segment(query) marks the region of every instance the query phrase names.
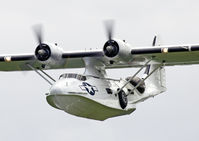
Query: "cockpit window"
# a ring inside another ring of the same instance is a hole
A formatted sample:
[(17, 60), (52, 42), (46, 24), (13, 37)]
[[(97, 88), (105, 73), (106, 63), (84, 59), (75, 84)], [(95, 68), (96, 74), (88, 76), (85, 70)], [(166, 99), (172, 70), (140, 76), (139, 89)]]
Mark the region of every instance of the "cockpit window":
[(59, 78), (59, 79), (68, 78), (74, 78), (79, 80), (84, 81), (86, 80), (86, 76), (80, 75), (81, 74), (69, 73), (65, 73), (67, 74), (62, 74)]

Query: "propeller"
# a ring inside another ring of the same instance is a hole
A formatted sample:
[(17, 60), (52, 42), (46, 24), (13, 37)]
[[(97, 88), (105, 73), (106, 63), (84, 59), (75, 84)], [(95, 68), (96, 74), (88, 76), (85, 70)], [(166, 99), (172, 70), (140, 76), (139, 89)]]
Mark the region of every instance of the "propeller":
[(104, 22), (106, 30), (106, 32), (108, 40), (112, 40), (113, 35), (114, 21), (115, 20), (108, 20)]
[(33, 30), (37, 41), (39, 45), (37, 47), (35, 51), (35, 54), (38, 60), (43, 61), (45, 61), (50, 57), (51, 53), (50, 49), (48, 45), (43, 43), (43, 28), (41, 24), (40, 24), (33, 26)]
[(33, 30), (37, 41), (39, 45), (41, 45), (43, 41), (43, 28), (41, 24), (39, 24), (34, 26), (33, 25)]
[(108, 20), (104, 22), (106, 31), (107, 38), (108, 40), (105, 44), (103, 50), (104, 50), (104, 54), (109, 57), (113, 57), (117, 55), (119, 51), (119, 46), (116, 41), (113, 40), (113, 33), (114, 29), (113, 31), (114, 27), (114, 20)]

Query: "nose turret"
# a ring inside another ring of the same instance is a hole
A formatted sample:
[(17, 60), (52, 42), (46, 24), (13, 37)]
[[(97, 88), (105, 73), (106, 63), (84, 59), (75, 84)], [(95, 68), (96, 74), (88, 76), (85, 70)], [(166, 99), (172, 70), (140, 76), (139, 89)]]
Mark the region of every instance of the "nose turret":
[(67, 86), (66, 84), (67, 84), (66, 80), (60, 80), (56, 81), (51, 87), (50, 90), (50, 94), (64, 94), (65, 92), (65, 90)]
[(82, 92), (82, 91), (80, 87), (82, 84), (83, 83), (79, 80), (72, 78), (64, 78), (66, 79), (61, 79), (55, 82), (50, 89), (50, 93), (51, 95), (62, 94), (66, 95), (69, 94), (78, 94)]

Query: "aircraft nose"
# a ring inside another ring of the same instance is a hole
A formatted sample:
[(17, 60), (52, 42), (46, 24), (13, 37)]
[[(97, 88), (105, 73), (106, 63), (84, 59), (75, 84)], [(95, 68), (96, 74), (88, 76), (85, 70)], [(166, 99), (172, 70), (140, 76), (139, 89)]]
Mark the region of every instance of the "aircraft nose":
[(50, 89), (50, 94), (61, 94), (65, 93), (63, 92), (63, 88), (67, 86), (64, 86), (65, 83), (62, 81), (58, 81), (54, 83)]

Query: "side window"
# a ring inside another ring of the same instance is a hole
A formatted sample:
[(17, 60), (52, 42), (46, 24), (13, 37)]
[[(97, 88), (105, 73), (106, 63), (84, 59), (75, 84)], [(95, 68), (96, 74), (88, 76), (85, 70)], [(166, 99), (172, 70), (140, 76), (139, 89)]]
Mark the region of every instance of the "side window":
[(68, 78), (74, 78), (79, 80), (84, 81), (86, 80), (86, 76), (76, 74), (72, 73), (66, 73), (68, 74), (64, 74), (60, 75), (59, 79)]
[(106, 88), (106, 90), (108, 94), (112, 94), (113, 93), (111, 89), (110, 88)]
[(81, 79), (83, 81), (87, 80), (86, 79), (86, 76), (82, 76)]

